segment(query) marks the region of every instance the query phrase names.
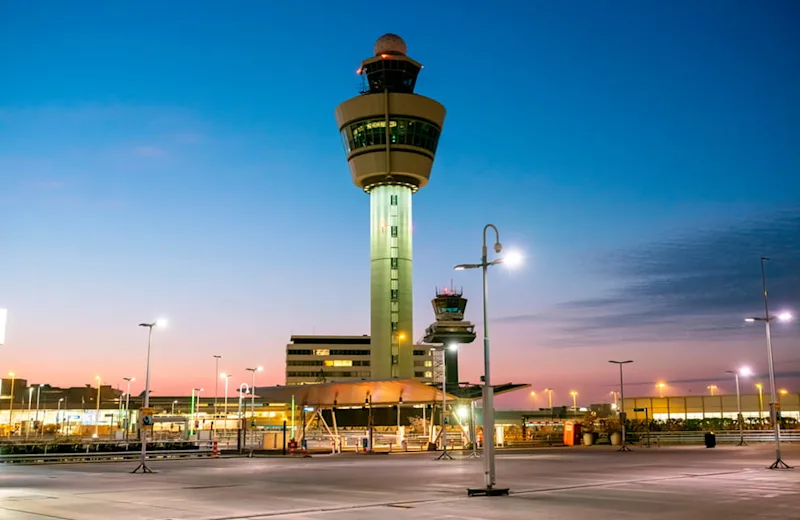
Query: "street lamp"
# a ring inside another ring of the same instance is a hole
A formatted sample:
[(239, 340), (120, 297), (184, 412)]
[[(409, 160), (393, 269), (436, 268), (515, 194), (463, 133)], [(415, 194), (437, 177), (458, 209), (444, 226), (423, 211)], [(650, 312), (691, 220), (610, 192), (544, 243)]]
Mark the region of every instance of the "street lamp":
[(56, 417), (57, 429), (57, 434), (61, 434), (61, 430), (63, 422), (64, 422), (62, 418), (60, 421), (61, 415), (61, 403), (66, 399), (62, 397), (58, 399), (57, 406), (57, 413)]
[(617, 361), (613, 360), (609, 360), (609, 363), (616, 364), (619, 366), (620, 378), (620, 404), (618, 407), (618, 413), (620, 421), (621, 445), (620, 451), (630, 451), (626, 444), (626, 416), (624, 404), (624, 390), (623, 369), (623, 365), (633, 363), (633, 360)]
[(197, 408), (199, 408), (199, 402), (196, 406), (195, 392), (197, 392), (197, 401), (199, 401), (199, 393), (203, 391), (203, 388), (192, 388), (191, 397), (190, 415), (190, 419), (191, 423), (188, 431), (190, 436), (194, 434), (194, 430), (196, 421), (196, 416)]
[[(252, 378), (250, 389), (251, 399), (251, 423), (253, 423), (251, 426), (251, 442), (254, 442), (255, 438), (254, 428), (253, 428), (255, 421), (254, 405), (255, 395), (255, 376), (257, 372), (261, 372), (265, 369), (260, 365), (254, 368), (247, 368), (244, 370), (251, 372)], [(246, 427), (244, 431), (247, 431)]]
[(718, 389), (717, 385), (709, 385), (707, 387), (710, 392), (710, 395), (713, 396), (715, 395), (715, 391)]
[[(499, 232), (494, 224), (487, 224), (483, 230), (483, 239), (481, 260), (480, 264), (461, 264), (454, 267), (455, 270), (475, 269), (482, 268), (483, 294), (483, 322), (484, 344), (484, 374), (483, 397), (483, 411), (482, 415), (484, 439), (485, 465), (484, 475), (485, 479), (485, 494), (508, 494), (509, 489), (505, 488), (494, 490), (495, 483), (494, 428), (493, 388), (491, 384), (490, 355), (490, 340), (488, 324), (488, 313), (487, 304), (488, 296), (487, 273), (489, 266), (506, 262), (512, 267), (521, 263), (522, 259), (521, 255), (512, 253), (505, 257), (500, 257), (488, 262), (487, 235), (487, 230), (491, 228), (494, 232), (496, 237), (494, 248), (495, 253), (499, 254), (503, 249), (499, 239)], [(474, 494), (469, 490), (467, 494)]]
[(9, 372), (8, 374), (11, 379), (10, 391), (9, 408), (9, 436), (14, 424), (12, 420), (14, 399), (15, 374), (14, 372)]
[(742, 446), (746, 445), (743, 433), (743, 420), (741, 399), (739, 379), (739, 376), (747, 377), (753, 374), (749, 367), (744, 367), (736, 371), (726, 371), (726, 373), (734, 374), (737, 398), (737, 417), (739, 425), (740, 439), (738, 446)]
[(177, 400), (173, 400), (173, 401), (171, 404), (171, 415), (173, 415), (174, 417), (175, 411), (175, 406), (178, 402)]
[(551, 388), (545, 388), (544, 391), (548, 393), (548, 404), (550, 412), (551, 420), (553, 419), (554, 413), (553, 415), (552, 397), (553, 389)]
[(788, 312), (783, 312), (774, 317), (769, 314), (768, 296), (766, 282), (765, 262), (770, 259), (766, 257), (761, 257), (761, 272), (764, 307), (765, 312), (763, 317), (749, 317), (744, 320), (748, 322), (754, 322), (759, 321), (764, 322), (767, 348), (769, 376), (770, 390), (770, 417), (773, 423), (775, 438), (775, 450), (776, 460), (768, 469), (788, 469), (791, 467), (783, 461), (781, 456), (780, 439), (780, 422), (778, 416), (777, 400), (775, 379), (774, 364), (771, 339), (770, 323), (775, 320), (782, 321), (791, 321), (792, 315)]
[(231, 374), (221, 373), (220, 378), (225, 380), (225, 384), (224, 407), (224, 428), (227, 435), (228, 417), (228, 384), (229, 380), (232, 376)]
[(28, 437), (30, 428), (32, 424), (31, 415), (31, 406), (34, 387), (32, 386), (28, 388), (29, 397), (28, 395), (28, 411), (25, 430), (26, 440)]
[(96, 376), (95, 379), (97, 382), (97, 387), (96, 410), (96, 414), (95, 418), (96, 426), (94, 437), (96, 438), (99, 436), (100, 414), (101, 389), (101, 385), (102, 381), (100, 376)]
[[(149, 323), (140, 323), (139, 326), (148, 328), (148, 343), (146, 361), (146, 374), (143, 406), (140, 408), (145, 409), (149, 408), (150, 380), (150, 360), (152, 333), (154, 327), (158, 326), (162, 327), (166, 325), (166, 321), (162, 319)], [(131, 472), (134, 473), (141, 469), (142, 473), (153, 473), (147, 466), (146, 462), (147, 428), (143, 426), (140, 428), (141, 452), (140, 464)]]
[(667, 385), (665, 383), (661, 382), (660, 382), (656, 384), (656, 386), (659, 392), (659, 397), (662, 398), (664, 397), (663, 393), (664, 387), (665, 389)]
[(573, 413), (577, 413), (577, 400), (578, 392), (574, 390), (570, 392), (571, 397), (572, 395), (573, 403)]
[[(756, 389), (757, 387), (759, 398), (759, 420), (761, 421), (763, 418), (763, 384), (759, 383), (755, 384)], [(761, 422), (759, 422), (759, 430), (761, 427)]]
[(127, 388), (125, 396), (125, 417), (124, 421), (125, 429), (125, 439), (127, 440), (129, 429), (130, 431), (130, 407), (129, 409), (130, 401), (130, 390), (131, 382), (137, 379), (134, 377), (124, 377), (123, 380), (127, 382)]
[(212, 355), (215, 359), (215, 383), (214, 406), (214, 419), (216, 420), (218, 412), (218, 385), (220, 373), (219, 372), (219, 360), (223, 357), (220, 355)]

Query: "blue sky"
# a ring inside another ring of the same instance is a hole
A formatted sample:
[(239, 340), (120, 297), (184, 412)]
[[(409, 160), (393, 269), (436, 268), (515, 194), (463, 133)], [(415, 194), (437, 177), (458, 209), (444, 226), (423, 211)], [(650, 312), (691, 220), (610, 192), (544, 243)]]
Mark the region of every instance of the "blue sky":
[[(800, 311), (799, 251), (800, 75), (799, 7), (793, 2), (682, 1), (672, 2), (406, 2), (365, 8), (325, 2), (38, 2), (9, 1), (0, 5), (0, 209), (3, 218), (0, 305), (11, 309), (3, 363), (34, 381), (81, 385), (99, 373), (111, 383), (142, 371), (142, 334), (134, 324), (153, 315), (168, 315), (173, 324), (158, 340), (154, 392), (211, 385), (214, 353), (224, 353), (230, 373), (256, 362), (267, 366), (267, 382), (282, 383), (283, 349), (290, 333), (368, 334), (368, 198), (351, 183), (332, 112), (338, 103), (358, 93), (356, 69), (383, 32), (402, 34), (412, 57), (425, 65), (416, 91), (441, 101), (449, 110), (430, 185), (415, 196), (415, 336), (433, 319), (428, 302), (435, 287), (454, 281), (470, 298), (471, 320), (480, 321), (479, 279), (471, 273), (452, 273), (452, 264), (478, 260), (482, 225), (496, 223), (506, 244), (526, 252), (524, 269), (492, 272), (491, 293), (496, 379), (555, 387), (565, 403), (572, 388), (594, 401), (606, 398), (616, 379), (605, 359), (633, 356), (642, 394), (652, 393), (655, 380), (675, 381), (676, 391), (703, 391), (677, 382), (695, 378), (717, 384), (730, 363), (748, 363), (762, 374), (766, 368), (761, 330), (741, 326), (739, 316), (760, 311), (758, 257), (769, 255), (774, 304)], [(800, 373), (797, 324), (775, 331), (779, 372)], [(462, 379), (479, 376), (480, 348), (464, 346)], [(785, 378), (797, 393), (800, 380)]]

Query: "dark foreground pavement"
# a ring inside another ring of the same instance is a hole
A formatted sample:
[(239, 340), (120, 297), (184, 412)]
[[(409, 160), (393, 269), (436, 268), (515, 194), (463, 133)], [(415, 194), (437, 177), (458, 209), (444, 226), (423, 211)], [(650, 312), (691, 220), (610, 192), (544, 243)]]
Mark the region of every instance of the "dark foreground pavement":
[[(593, 520), (662, 519), (800, 519), (800, 469), (780, 471), (764, 469), (772, 462), (773, 452), (768, 446), (702, 448), (686, 447), (640, 449), (624, 454), (599, 446), (501, 453), (497, 459), (498, 483), (511, 488), (511, 497), (466, 497), (466, 487), (479, 487), (482, 481), (482, 460), (435, 461), (430, 453), (377, 456), (352, 455), (318, 456), (308, 459), (204, 459), (152, 462), (153, 474), (129, 474), (135, 463), (102, 463), (38, 466), (0, 465), (0, 520), (101, 520), (116, 519), (171, 520), (195, 519), (216, 520), (289, 518), (322, 520), (341, 519), (553, 519), (589, 518)], [(785, 461), (800, 465), (800, 446), (785, 446)]]

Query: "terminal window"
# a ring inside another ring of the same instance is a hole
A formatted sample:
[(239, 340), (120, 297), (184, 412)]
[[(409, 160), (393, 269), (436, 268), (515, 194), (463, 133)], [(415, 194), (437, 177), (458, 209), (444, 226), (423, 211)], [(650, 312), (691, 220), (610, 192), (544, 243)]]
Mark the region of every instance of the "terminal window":
[(396, 195), (391, 195), (390, 198), (390, 205), (392, 205), (396, 206), (398, 203), (398, 196)]

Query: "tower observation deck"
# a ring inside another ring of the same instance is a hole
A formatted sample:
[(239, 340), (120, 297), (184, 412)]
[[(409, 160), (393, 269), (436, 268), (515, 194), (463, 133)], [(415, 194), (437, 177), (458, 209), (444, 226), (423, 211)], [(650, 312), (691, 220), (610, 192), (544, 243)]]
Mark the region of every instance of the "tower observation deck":
[(364, 60), (357, 71), (364, 79), (364, 88), (360, 95), (345, 101), (336, 108), (335, 114), (354, 184), (370, 195), (371, 325), (371, 370), (373, 379), (412, 378), (414, 373), (413, 353), (412, 258), (412, 194), (428, 183), (445, 117), (445, 107), (434, 100), (415, 93), (416, 81), (423, 66), (407, 56), (406, 44), (398, 35), (386, 34), (378, 39), (374, 48), (374, 56)]

